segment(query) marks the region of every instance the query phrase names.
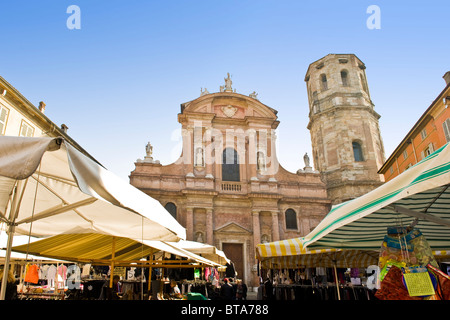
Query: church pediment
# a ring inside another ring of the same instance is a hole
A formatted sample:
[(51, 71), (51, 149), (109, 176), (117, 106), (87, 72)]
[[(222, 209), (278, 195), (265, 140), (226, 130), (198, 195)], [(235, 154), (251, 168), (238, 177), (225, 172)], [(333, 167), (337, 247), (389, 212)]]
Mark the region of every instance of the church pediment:
[(220, 87), (220, 92), (210, 93), (206, 88), (201, 90), (201, 95), (197, 99), (181, 104), (181, 114), (196, 113), (194, 114), (202, 113), (213, 114), (217, 117), (224, 118), (238, 118), (242, 119), (248, 117), (265, 118), (273, 120), (277, 120), (277, 111), (262, 103), (258, 100), (256, 91), (247, 95), (236, 93), (236, 89), (232, 89), (232, 82), (229, 73), (228, 76), (225, 80), (225, 85)]
[(231, 222), (215, 230), (215, 234), (216, 233), (237, 234), (244, 235), (252, 234), (253, 233), (249, 230), (233, 222)]

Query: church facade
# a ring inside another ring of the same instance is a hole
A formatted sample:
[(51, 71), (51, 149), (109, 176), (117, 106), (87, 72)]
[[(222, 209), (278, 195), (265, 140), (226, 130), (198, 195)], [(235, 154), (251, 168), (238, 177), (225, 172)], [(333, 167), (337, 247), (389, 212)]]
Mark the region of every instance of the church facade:
[(152, 146), (148, 143), (145, 158), (135, 161), (135, 168), (130, 175), (130, 183), (152, 197), (159, 200), (166, 208), (187, 229), (187, 239), (213, 245), (224, 251), (233, 262), (239, 278), (243, 279), (251, 288), (259, 286), (255, 246), (260, 243), (303, 236), (310, 232), (328, 213), (333, 201), (329, 196), (327, 181), (322, 172), (316, 171), (311, 166), (309, 157), (305, 154), (305, 167), (295, 173), (285, 170), (278, 161), (275, 145), (277, 128), (279, 124), (276, 110), (259, 101), (256, 94), (245, 95), (235, 92), (229, 74), (218, 92), (210, 93), (205, 89), (198, 98), (182, 104), (178, 119), (182, 129), (183, 152), (177, 161), (165, 166), (152, 158)]

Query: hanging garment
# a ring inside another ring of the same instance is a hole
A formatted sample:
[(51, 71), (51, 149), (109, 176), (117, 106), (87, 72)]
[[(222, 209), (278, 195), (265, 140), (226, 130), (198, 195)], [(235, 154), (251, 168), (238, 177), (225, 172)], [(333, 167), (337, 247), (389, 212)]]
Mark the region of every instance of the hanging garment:
[(59, 277), (60, 275), (63, 280), (65, 280), (67, 277), (67, 267), (63, 264), (59, 266), (57, 270)]
[(47, 279), (47, 271), (49, 266), (48, 265), (44, 265), (39, 268), (39, 279)]
[(27, 270), (25, 277), (25, 282), (34, 283), (32, 284), (37, 284), (39, 280), (39, 269), (38, 265), (37, 265), (33, 264), (35, 265), (30, 265)]
[(450, 300), (450, 276), (447, 275), (440, 270), (430, 265), (427, 265), (427, 269), (436, 277), (437, 282), (436, 291), (435, 295), (429, 298), (429, 300)]
[(54, 287), (55, 285), (55, 281), (57, 270), (57, 269), (55, 265), (50, 265), (47, 270), (47, 278), (48, 284), (50, 287)]
[(405, 228), (388, 228), (388, 232), (383, 241), (380, 251), (379, 262), (379, 266), (381, 270), (390, 261), (394, 261), (407, 264), (425, 266), (429, 263), (438, 269), (438, 265), (433, 255), (430, 247), (426, 239), (419, 229), (414, 229), (408, 232), (407, 233)]
[(83, 267), (81, 276), (84, 278), (85, 277), (89, 277), (90, 275), (91, 264), (85, 264)]

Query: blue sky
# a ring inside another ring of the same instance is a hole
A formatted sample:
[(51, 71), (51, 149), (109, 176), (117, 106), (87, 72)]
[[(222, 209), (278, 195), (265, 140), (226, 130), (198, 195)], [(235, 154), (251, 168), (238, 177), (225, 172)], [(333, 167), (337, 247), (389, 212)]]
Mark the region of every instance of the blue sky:
[[(69, 134), (110, 170), (127, 180), (136, 159), (144, 157), (147, 140), (154, 146), (154, 157), (164, 164), (172, 163), (181, 154), (178, 117), (180, 104), (199, 97), (201, 87), (217, 93), (227, 72), (231, 73), (234, 87), (238, 93), (247, 94), (256, 91), (261, 102), (277, 110), (280, 122), (278, 129), (278, 154), (281, 165), (291, 172), (303, 167), (303, 154), (311, 151), (310, 135), (306, 128), (308, 121), (308, 104), (304, 77), (309, 64), (330, 53), (354, 53), (366, 64), (369, 87), (376, 111), (381, 115), (380, 125), (387, 158), (444, 86), (443, 74), (450, 69), (448, 30), (448, 14), (450, 7), (448, 0), (415, 2), (411, 1), (269, 1), (265, 0), (215, 1), (149, 1), (51, 0), (29, 1), (15, 0), (2, 3), (0, 14), (1, 45), (0, 56), (0, 74), (35, 105), (42, 101), (47, 104), (46, 115), (58, 125), (65, 123), (69, 128)], [(73, 4), (81, 8), (81, 30), (69, 30), (66, 25), (68, 6)], [(370, 16), (366, 11), (370, 5), (377, 5), (381, 11), (381, 29), (368, 29), (365, 23)]]

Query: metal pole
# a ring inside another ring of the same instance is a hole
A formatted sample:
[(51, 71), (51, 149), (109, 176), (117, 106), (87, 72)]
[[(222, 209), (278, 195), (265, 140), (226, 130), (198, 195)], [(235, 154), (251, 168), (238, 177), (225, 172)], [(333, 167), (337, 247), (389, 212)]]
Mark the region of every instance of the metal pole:
[[(7, 234), (8, 232), (8, 240), (3, 273), (3, 277), (1, 285), (0, 294), (0, 300), (5, 300), (7, 282), (8, 278), (9, 271), (9, 267), (11, 252), (15, 229), (15, 223), (18, 213), (20, 206), (21, 199), (23, 195), (27, 180), (23, 181), (24, 180), (19, 180), (16, 185), (14, 189), (14, 193), (13, 198), (11, 204), (10, 214), (8, 224), (9, 224)], [(18, 193), (19, 189), (21, 193), (20, 196), (20, 200)]]
[(0, 300), (5, 300), (6, 289), (8, 280), (9, 271), (9, 267), (11, 252), (12, 244), (14, 235), (15, 225), (11, 223), (8, 228), (8, 238), (7, 249), (6, 253), (2, 280), (1, 285)]
[(334, 261), (334, 267), (335, 279), (337, 292), (338, 298), (338, 300), (341, 300), (340, 297), (339, 283), (338, 278), (337, 270), (336, 265), (336, 261)]
[(112, 251), (111, 262), (110, 279), (110, 288), (114, 287), (113, 286), (113, 279), (115, 263), (114, 258), (115, 260), (115, 249), (116, 239), (113, 235), (112, 240)]

